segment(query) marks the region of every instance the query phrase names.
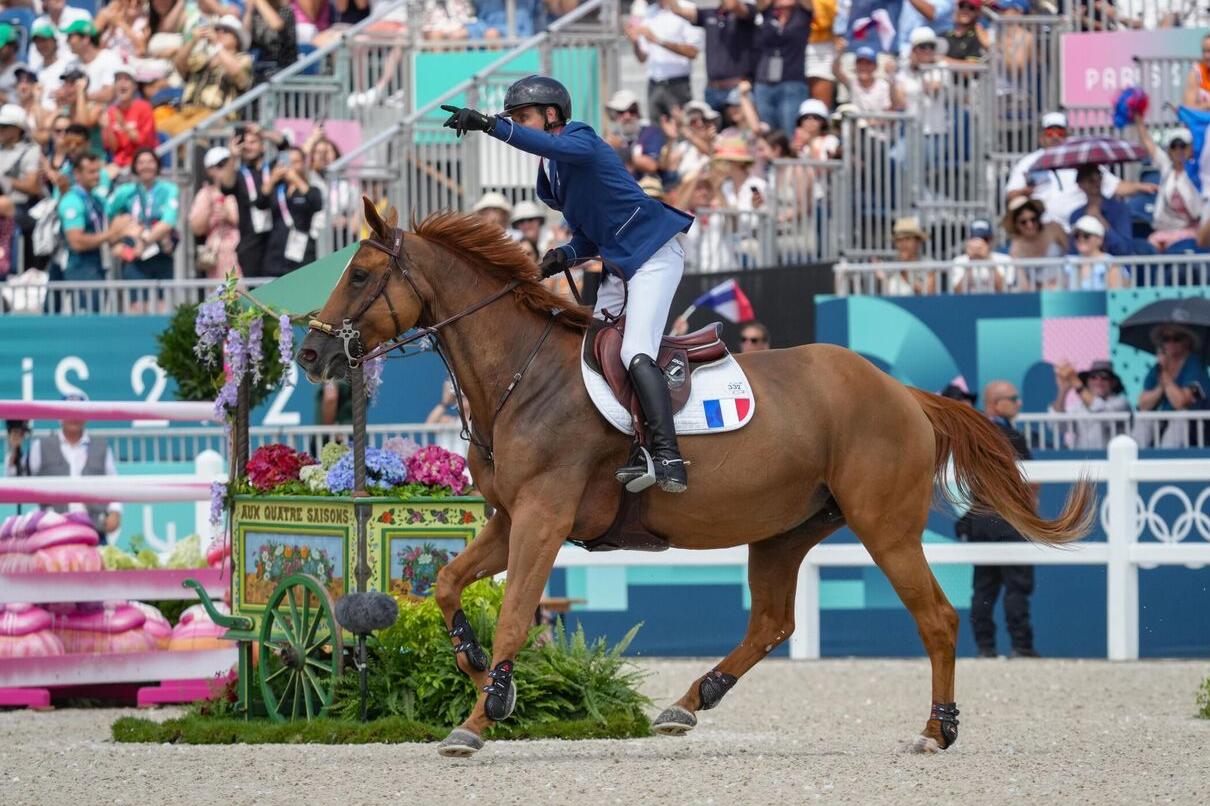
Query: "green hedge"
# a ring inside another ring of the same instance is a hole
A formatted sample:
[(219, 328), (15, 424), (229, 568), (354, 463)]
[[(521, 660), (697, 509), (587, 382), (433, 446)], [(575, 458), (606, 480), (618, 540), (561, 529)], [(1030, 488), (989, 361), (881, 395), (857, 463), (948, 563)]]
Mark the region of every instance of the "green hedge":
[[(113, 740), (121, 743), (236, 744), (353, 744), (435, 742), (444, 738), (451, 730), (399, 717), (389, 717), (364, 723), (333, 719), (302, 720), (286, 723), (192, 715), (160, 722), (134, 717), (122, 717), (112, 725)], [(590, 719), (547, 722), (516, 726), (506, 723), (495, 726), (487, 732), (488, 739), (597, 739), (642, 737), (652, 735), (646, 718), (639, 720), (624, 714), (614, 714), (600, 722)]]

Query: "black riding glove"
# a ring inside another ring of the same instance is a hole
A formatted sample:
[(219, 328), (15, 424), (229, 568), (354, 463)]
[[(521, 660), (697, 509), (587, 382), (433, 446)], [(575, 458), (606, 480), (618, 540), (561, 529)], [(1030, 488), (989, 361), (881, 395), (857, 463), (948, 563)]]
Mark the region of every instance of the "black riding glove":
[(477, 131), (488, 132), (493, 128), (496, 120), (495, 115), (486, 115), (474, 109), (468, 108), (462, 108), (450, 105), (442, 105), (442, 109), (451, 113), (450, 117), (444, 122), (443, 127), (454, 129), (459, 138), (469, 131)]
[(548, 278), (563, 271), (569, 267), (569, 263), (565, 254), (558, 247), (547, 251), (540, 261), (539, 266), (540, 272), (543, 279)]

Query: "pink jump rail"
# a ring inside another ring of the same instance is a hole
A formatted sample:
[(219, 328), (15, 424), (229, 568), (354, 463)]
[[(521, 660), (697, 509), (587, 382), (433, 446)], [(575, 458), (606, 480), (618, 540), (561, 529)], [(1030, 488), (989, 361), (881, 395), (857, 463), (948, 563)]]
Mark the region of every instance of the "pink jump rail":
[(0, 419), (50, 420), (75, 419), (93, 421), (160, 420), (202, 422), (214, 421), (214, 404), (210, 402), (154, 402), (150, 403), (137, 401), (38, 401), (0, 400)]

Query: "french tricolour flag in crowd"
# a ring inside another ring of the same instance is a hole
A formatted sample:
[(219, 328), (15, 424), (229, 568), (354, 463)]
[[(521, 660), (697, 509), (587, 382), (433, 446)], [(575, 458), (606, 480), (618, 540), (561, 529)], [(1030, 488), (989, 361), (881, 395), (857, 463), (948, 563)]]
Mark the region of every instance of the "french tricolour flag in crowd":
[(739, 286), (735, 279), (728, 279), (708, 291), (695, 300), (692, 306), (696, 309), (710, 308), (733, 323), (739, 323), (749, 321), (755, 318), (753, 307), (748, 299)]
[(721, 428), (738, 425), (747, 417), (751, 404), (751, 398), (725, 398), (704, 400), (703, 405), (708, 426), (712, 428)]

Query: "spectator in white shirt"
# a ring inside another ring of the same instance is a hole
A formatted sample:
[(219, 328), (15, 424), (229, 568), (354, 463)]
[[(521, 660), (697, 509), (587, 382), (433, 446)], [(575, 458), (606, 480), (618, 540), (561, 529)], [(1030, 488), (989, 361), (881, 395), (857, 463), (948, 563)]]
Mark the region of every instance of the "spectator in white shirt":
[[(31, 31), (47, 25), (54, 33), (60, 54), (66, 54), (68, 50), (67, 34), (65, 29), (73, 23), (80, 20), (91, 21), (93, 16), (86, 10), (68, 5), (66, 0), (43, 0), (42, 5), (43, 13), (33, 21)], [(37, 53), (31, 51), (28, 58), (29, 66), (36, 72), (40, 72), (44, 63)]]
[(68, 39), (68, 46), (77, 59), (88, 78), (87, 98), (91, 101), (107, 104), (112, 101), (115, 93), (114, 83), (116, 70), (121, 64), (120, 58), (115, 52), (99, 47), (100, 37), (91, 19), (74, 21), (65, 29)]
[(60, 45), (56, 30), (48, 23), (39, 23), (32, 28), (31, 35), (33, 46), (29, 51), (27, 57), (31, 69), (38, 77), (38, 83), (42, 91), (42, 105), (49, 110), (59, 110), (55, 99), (62, 84), (62, 74), (74, 58), (65, 44)]
[(992, 251), (995, 239), (993, 226), (989, 220), (977, 217), (969, 223), (968, 234), (963, 253), (955, 258), (950, 273), (950, 288), (954, 294), (975, 293), (1000, 293), (1010, 289), (1015, 285), (1015, 273), (1011, 260), (1007, 255)]
[(641, 20), (633, 20), (627, 23), (626, 32), (632, 43), (636, 58), (646, 65), (648, 82), (648, 110), (652, 120), (659, 120), (661, 116), (670, 114), (674, 107), (684, 107), (692, 97), (690, 82), (693, 61), (701, 50), (704, 38), (701, 31), (671, 9), (681, 0), (660, 0), (648, 7)]
[(1153, 165), (1160, 171), (1161, 179), (1155, 200), (1152, 224), (1153, 231), (1148, 240), (1160, 253), (1179, 241), (1197, 238), (1198, 226), (1205, 208), (1204, 200), (1186, 170), (1186, 162), (1191, 155), (1192, 133), (1183, 126), (1164, 135), (1164, 149), (1159, 148), (1140, 116), (1135, 121), (1140, 141), (1149, 152)]
[[(1047, 148), (1062, 144), (1068, 136), (1068, 123), (1065, 113), (1056, 111), (1045, 114), (1042, 119), (1041, 147), (1018, 161), (1011, 171), (1006, 190), (1009, 202), (1021, 195), (1041, 201), (1045, 207), (1043, 223), (1054, 222), (1070, 233), (1070, 219), (1073, 212), (1087, 202), (1086, 196), (1076, 182), (1076, 168), (1049, 170), (1034, 170), (1033, 166)], [(1101, 192), (1104, 197), (1123, 197), (1142, 191), (1153, 192), (1154, 186), (1121, 180), (1101, 166), (1102, 180)]]
[[(1055, 378), (1058, 391), (1056, 398), (1049, 408), (1052, 413), (1088, 413), (1094, 414), (1130, 411), (1130, 405), (1125, 395), (1122, 381), (1113, 370), (1112, 362), (1104, 360), (1092, 361), (1090, 369), (1077, 373), (1071, 364), (1064, 362), (1055, 368)], [(1121, 423), (1118, 429), (1112, 421), (1087, 418), (1074, 422), (1074, 434), (1068, 437), (1070, 448), (1093, 450), (1104, 450), (1115, 433), (1125, 433), (1125, 423)]]
[(911, 48), (907, 65), (899, 71), (896, 81), (906, 111), (921, 123), (923, 133), (927, 136), (938, 136), (945, 133), (950, 127), (943, 91), (950, 83), (951, 76), (944, 62), (938, 59), (940, 45), (945, 44), (930, 27), (921, 27), (911, 32), (910, 39)]
[[(77, 477), (89, 475), (117, 476), (114, 458), (104, 439), (90, 437), (85, 430), (85, 420), (63, 419), (58, 433), (35, 441), (29, 451), (28, 470), (30, 476), (66, 476)], [(103, 541), (120, 528), (122, 507), (120, 503), (98, 504), (74, 504), (44, 506), (44, 508), (62, 512), (86, 512)], [(83, 401), (88, 399), (80, 393), (64, 397), (69, 401)]]

